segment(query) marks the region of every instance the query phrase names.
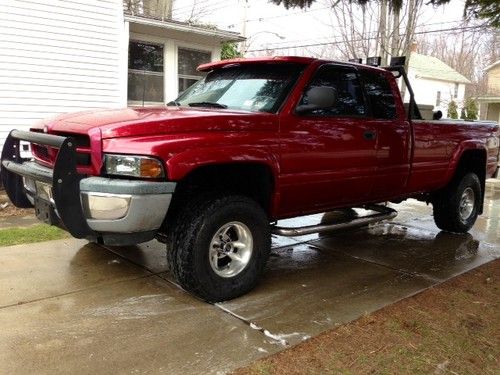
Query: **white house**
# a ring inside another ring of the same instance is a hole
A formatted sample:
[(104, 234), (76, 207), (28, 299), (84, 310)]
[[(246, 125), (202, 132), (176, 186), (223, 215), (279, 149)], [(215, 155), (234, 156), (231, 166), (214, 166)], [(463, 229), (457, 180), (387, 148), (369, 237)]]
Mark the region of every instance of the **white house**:
[(124, 107), (128, 105), (161, 104), (174, 99), (178, 93), (202, 76), (195, 68), (201, 63), (220, 59), (221, 42), (243, 40), (238, 34), (154, 17), (154, 12), (144, 12), (149, 2), (157, 4), (158, 0), (28, 0), (0, 0), (0, 148), (9, 131), (14, 128), (27, 128), (38, 120), (66, 112), (109, 107)]
[[(448, 117), (448, 105), (453, 99), (458, 107), (458, 116), (464, 103), (465, 85), (471, 83), (468, 79), (446, 64), (442, 61), (434, 57), (411, 52), (409, 61), (408, 76), (414, 91), (417, 104), (433, 106), (435, 111), (441, 110), (444, 117)], [(409, 102), (409, 93), (405, 92), (405, 102)]]

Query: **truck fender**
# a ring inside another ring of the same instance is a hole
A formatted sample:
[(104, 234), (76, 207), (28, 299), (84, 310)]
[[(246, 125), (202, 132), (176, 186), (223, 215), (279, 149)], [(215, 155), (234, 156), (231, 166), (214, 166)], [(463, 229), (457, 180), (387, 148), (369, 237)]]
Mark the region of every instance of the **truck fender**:
[[(485, 143), (479, 140), (467, 140), (460, 143), (452, 153), (450, 159), (450, 161), (446, 175), (446, 184), (450, 183), (454, 176), (459, 164), (461, 159), (465, 152), (473, 150), (479, 150), (483, 152), (487, 155), (487, 148)], [(486, 170), (486, 163), (484, 167)]]
[(176, 154), (166, 161), (168, 178), (173, 181), (179, 181), (195, 170), (201, 167), (214, 165), (241, 164), (246, 164), (251, 163), (264, 165), (269, 168), (273, 176), (274, 191), (271, 200), (271, 211), (275, 213), (279, 203), (279, 177), (280, 169), (278, 156), (268, 149), (258, 148), (253, 145), (246, 146), (237, 145), (228, 147), (212, 147), (187, 150)]
[(240, 145), (232, 147), (192, 149), (177, 153), (166, 161), (169, 179), (176, 181), (180, 180), (196, 169), (203, 166), (225, 164), (248, 163), (255, 163), (264, 164), (270, 168), (276, 181), (279, 174), (279, 163), (276, 155), (266, 150), (259, 149), (254, 146), (246, 147)]

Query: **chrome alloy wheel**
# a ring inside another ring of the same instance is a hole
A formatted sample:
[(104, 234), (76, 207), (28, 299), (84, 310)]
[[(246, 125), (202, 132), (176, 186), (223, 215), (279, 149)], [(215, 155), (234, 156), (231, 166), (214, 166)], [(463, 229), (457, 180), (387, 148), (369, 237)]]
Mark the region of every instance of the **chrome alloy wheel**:
[(460, 218), (463, 222), (465, 222), (469, 219), (473, 212), (475, 204), (475, 194), (473, 189), (469, 187), (464, 190), (464, 191), (460, 200), (459, 208), (459, 212)]
[(253, 250), (253, 238), (250, 229), (244, 224), (237, 221), (226, 223), (217, 230), (211, 241), (209, 251), (209, 256), (210, 264), (213, 270), (217, 275), (225, 278), (234, 277), (243, 271), (250, 261)]

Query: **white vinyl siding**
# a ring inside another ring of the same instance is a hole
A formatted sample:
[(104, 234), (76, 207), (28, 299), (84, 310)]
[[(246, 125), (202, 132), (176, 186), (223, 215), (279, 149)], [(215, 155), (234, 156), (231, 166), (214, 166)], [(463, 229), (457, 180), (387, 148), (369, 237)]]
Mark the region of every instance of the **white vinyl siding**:
[[(445, 119), (448, 115), (447, 110), (450, 101), (455, 101), (458, 107), (458, 113), (460, 116), (460, 111), (464, 104), (465, 84), (463, 83), (458, 83), (458, 89), (456, 89), (456, 83), (448, 81), (420, 77), (410, 68), (408, 75), (415, 95), (416, 103), (420, 105), (426, 105), (433, 106), (433, 111), (441, 110)], [(405, 95), (405, 102), (409, 102), (409, 94), (407, 89)], [(437, 105), (437, 101), (438, 91), (439, 93), (439, 105)], [(455, 98), (455, 90), (457, 90), (457, 95)]]
[(0, 147), (11, 128), (27, 129), (36, 121), (62, 113), (96, 108), (121, 107), (126, 105), (123, 66), (126, 62), (127, 50), (123, 48), (124, 31), (122, 0), (9, 0), (0, 2)]

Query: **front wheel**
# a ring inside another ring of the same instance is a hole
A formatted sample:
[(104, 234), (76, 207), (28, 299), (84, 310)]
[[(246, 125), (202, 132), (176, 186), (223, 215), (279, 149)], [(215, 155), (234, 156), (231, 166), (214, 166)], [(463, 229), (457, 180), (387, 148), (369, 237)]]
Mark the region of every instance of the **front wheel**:
[(271, 238), (269, 223), (266, 215), (262, 208), (251, 199), (241, 196), (209, 197), (205, 199), (199, 199), (186, 207), (177, 225), (168, 257), (171, 273), (183, 288), (209, 302), (217, 302), (234, 298), (246, 293), (255, 287), (262, 272), (270, 252)]
[(459, 233), (466, 233), (472, 228), (478, 216), (482, 197), (481, 186), (478, 176), (472, 172), (464, 175), (461, 179), (454, 182), (447, 188), (434, 197), (433, 202), (434, 219), (437, 226), (442, 230)]

